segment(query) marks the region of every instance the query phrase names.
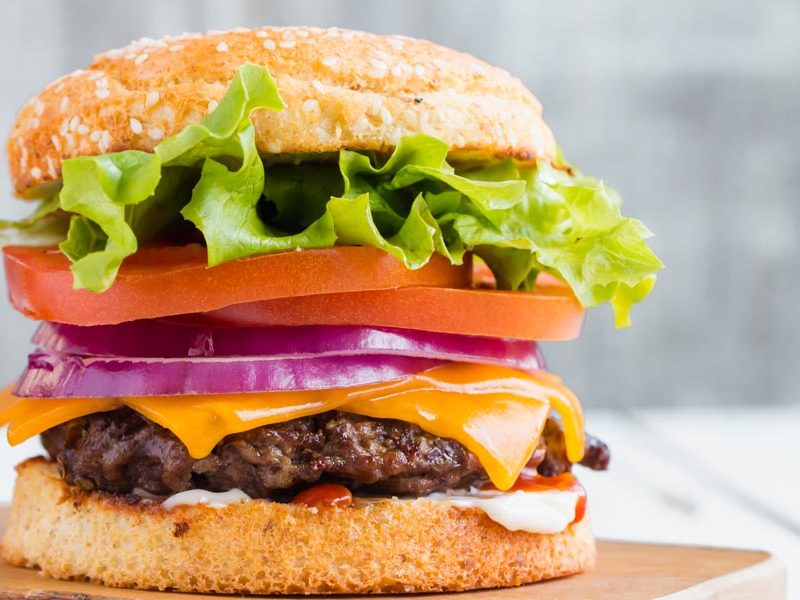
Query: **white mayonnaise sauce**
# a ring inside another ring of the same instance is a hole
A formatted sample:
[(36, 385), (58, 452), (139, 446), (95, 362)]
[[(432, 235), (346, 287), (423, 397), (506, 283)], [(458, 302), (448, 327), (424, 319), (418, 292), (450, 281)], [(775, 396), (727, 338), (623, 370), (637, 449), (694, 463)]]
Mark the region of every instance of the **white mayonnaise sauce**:
[(425, 500), (445, 501), (460, 507), (480, 509), (491, 519), (511, 531), (524, 531), (532, 533), (557, 533), (565, 530), (575, 517), (576, 506), (579, 498), (578, 494), (568, 491), (553, 490), (541, 492), (527, 492), (523, 491), (503, 492), (464, 491), (432, 494), (424, 498)]
[(213, 508), (222, 508), (234, 504), (251, 500), (250, 496), (239, 489), (234, 489), (221, 493), (216, 493), (204, 490), (195, 489), (178, 493), (167, 498), (161, 505), (168, 511), (178, 506), (189, 505), (206, 505)]
[[(482, 491), (475, 489), (457, 490), (425, 496), (422, 500), (446, 502), (458, 507), (480, 509), (491, 519), (511, 531), (524, 531), (532, 533), (557, 533), (565, 530), (574, 519), (579, 495), (573, 492), (556, 490), (541, 492), (530, 492), (520, 491), (510, 492)], [(204, 505), (214, 508), (221, 508), (234, 504), (252, 500), (249, 496), (238, 488), (222, 493), (216, 493), (204, 490), (190, 490), (173, 495), (164, 500), (162, 506), (167, 510), (186, 505)], [(385, 502), (386, 498), (359, 498), (360, 503)], [(402, 501), (414, 501), (410, 499)]]

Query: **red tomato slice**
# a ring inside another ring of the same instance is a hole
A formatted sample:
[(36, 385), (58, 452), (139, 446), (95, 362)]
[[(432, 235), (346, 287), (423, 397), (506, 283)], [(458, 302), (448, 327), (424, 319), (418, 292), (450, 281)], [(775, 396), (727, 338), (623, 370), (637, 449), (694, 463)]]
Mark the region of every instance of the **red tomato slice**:
[(293, 298), (277, 299), (231, 306), (204, 314), (188, 315), (178, 318), (184, 322), (222, 326), (321, 325), (365, 325), (404, 328), (426, 331), (470, 335), (547, 341), (575, 339), (579, 336), (585, 311), (566, 284), (549, 275), (541, 274), (534, 292), (513, 292), (478, 289), (428, 288), (416, 287), (397, 289), (315, 295)]
[(366, 291), (408, 287), (465, 287), (471, 284), (472, 265), (469, 259), (461, 266), (453, 266), (442, 256), (434, 255), (425, 267), (410, 271), (397, 259), (378, 249), (366, 246), (339, 246), (327, 249), (282, 252), (243, 259), (208, 268), (205, 249), (197, 244), (181, 247), (143, 248), (124, 262), (112, 287), (100, 294), (84, 290), (74, 290), (69, 260), (56, 249), (12, 246), (4, 248), (4, 261), (10, 299), (13, 306), (30, 318), (82, 325), (114, 324), (134, 320), (216, 310), (229, 305), (282, 298), (296, 300), (303, 296), (336, 293), (358, 293)]

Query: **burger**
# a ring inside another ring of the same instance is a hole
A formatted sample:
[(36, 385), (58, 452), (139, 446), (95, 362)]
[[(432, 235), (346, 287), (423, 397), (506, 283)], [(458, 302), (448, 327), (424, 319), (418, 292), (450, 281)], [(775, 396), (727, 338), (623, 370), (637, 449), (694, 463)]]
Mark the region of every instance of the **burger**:
[(584, 571), (596, 560), (585, 495), (572, 466), (604, 470), (610, 460), (607, 445), (585, 433), (580, 401), (546, 366), (537, 342), (576, 339), (587, 307), (610, 302), (617, 327), (628, 325), (631, 306), (649, 293), (661, 264), (645, 242), (650, 233), (641, 222), (621, 215), (617, 193), (566, 162), (542, 118), (541, 105), (518, 79), (476, 58), (420, 40), (335, 29), (266, 27), (141, 41), (97, 56), (90, 66), (55, 81), (23, 105), (6, 146), (15, 194), (36, 204), (30, 218), (3, 224), (5, 273), (11, 305), (40, 323), (25, 370), (0, 398), (0, 417), (12, 445), (38, 435), (48, 455), (21, 463), (1, 553), (10, 564), (41, 569), (45, 576), (133, 588), (222, 593), (287, 594), (426, 592), (512, 586)]

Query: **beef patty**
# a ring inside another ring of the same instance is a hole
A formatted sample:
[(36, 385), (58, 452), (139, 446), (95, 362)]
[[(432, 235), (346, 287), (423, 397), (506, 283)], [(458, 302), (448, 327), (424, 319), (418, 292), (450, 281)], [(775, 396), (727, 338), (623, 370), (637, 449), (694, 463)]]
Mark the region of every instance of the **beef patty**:
[[(219, 492), (238, 488), (255, 498), (287, 499), (301, 489), (322, 481), (342, 483), (355, 492), (404, 496), (422, 496), (436, 491), (482, 484), (489, 479), (476, 457), (458, 442), (429, 434), (416, 425), (398, 420), (371, 418), (339, 412), (329, 412), (226, 436), (205, 459), (193, 459), (182, 442), (172, 433), (128, 408), (76, 418), (44, 432), (42, 441), (51, 458), (57, 462), (66, 481), (87, 490), (98, 489), (116, 493), (129, 493), (136, 489), (161, 496), (196, 488)], [(529, 466), (536, 467), (545, 475), (554, 475), (570, 469), (559, 422), (551, 417)], [(589, 451), (584, 462), (588, 467), (604, 469), (609, 459), (606, 445), (587, 437)]]

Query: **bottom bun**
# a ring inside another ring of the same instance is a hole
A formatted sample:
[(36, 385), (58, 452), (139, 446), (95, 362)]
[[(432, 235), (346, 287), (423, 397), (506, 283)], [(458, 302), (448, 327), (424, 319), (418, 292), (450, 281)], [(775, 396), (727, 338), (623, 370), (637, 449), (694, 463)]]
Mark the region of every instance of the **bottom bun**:
[(14, 565), (40, 568), (47, 577), (85, 579), (116, 587), (201, 592), (270, 594), (371, 593), (453, 591), (518, 585), (580, 572), (595, 563), (595, 543), (587, 519), (558, 534), (536, 534), (508, 531), (477, 509), (458, 508), (441, 502), (422, 500), (402, 501), (388, 500), (351, 508), (314, 509), (298, 505), (253, 501), (217, 509), (204, 506), (180, 506), (168, 512), (159, 505), (99, 492), (86, 492), (64, 483), (55, 464), (39, 458), (21, 464), (2, 550), (3, 557)]

